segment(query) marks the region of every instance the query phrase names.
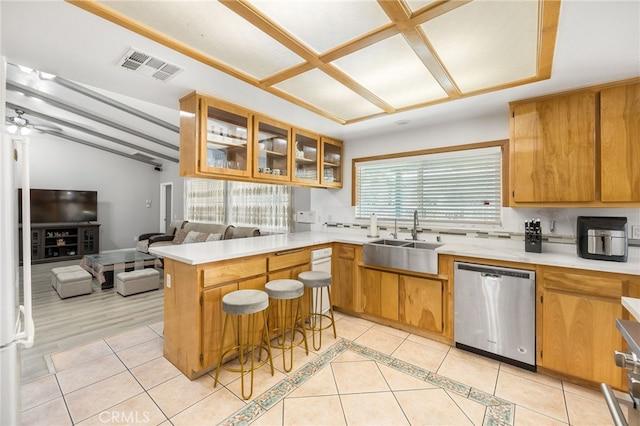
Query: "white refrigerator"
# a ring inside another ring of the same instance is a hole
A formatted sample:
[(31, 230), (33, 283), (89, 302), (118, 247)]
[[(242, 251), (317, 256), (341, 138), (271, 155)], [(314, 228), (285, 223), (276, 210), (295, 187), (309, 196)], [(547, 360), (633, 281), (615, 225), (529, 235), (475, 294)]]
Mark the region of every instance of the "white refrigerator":
[[(24, 191), (22, 201), (27, 210), (22, 212), (25, 220), (23, 224), (25, 244), (23, 254), (23, 275), (24, 297), (20, 301), (19, 280), (18, 229), (17, 188), (18, 176), (21, 176), (21, 187), (29, 189), (28, 144), (28, 137), (17, 137), (7, 134), (3, 119), (0, 143), (0, 425), (19, 425), (21, 421), (21, 383), (20, 350), (32, 346), (34, 337), (34, 326), (31, 314), (31, 301), (30, 214), (28, 190)], [(6, 63), (4, 58), (0, 58), (0, 114), (5, 118), (5, 78)]]

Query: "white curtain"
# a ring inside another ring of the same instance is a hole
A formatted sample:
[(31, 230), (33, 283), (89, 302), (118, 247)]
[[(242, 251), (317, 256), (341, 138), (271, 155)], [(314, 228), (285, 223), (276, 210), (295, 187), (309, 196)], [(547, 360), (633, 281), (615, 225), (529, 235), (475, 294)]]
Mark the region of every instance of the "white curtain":
[(185, 179), (185, 204), (186, 220), (202, 222), (226, 223), (238, 226), (255, 226), (260, 228), (261, 232), (288, 232), (292, 225), (293, 209), (292, 188), (284, 185), (262, 184), (204, 179)]

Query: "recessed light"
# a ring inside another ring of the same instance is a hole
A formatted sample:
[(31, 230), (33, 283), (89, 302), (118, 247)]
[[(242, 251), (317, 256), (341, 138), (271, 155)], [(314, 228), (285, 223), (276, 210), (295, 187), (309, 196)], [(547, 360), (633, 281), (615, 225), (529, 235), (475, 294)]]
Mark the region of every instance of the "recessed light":
[(395, 125), (399, 125), (399, 126), (408, 124), (411, 121), (407, 120), (399, 120), (394, 122)]

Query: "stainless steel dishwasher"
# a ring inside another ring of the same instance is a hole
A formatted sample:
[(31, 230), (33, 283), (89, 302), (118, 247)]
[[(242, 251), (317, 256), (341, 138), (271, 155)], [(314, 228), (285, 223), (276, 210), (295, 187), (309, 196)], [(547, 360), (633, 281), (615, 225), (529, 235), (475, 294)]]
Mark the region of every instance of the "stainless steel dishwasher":
[(454, 262), (454, 339), (456, 347), (506, 362), (532, 371), (536, 371), (535, 354), (535, 272), (531, 271), (458, 262)]

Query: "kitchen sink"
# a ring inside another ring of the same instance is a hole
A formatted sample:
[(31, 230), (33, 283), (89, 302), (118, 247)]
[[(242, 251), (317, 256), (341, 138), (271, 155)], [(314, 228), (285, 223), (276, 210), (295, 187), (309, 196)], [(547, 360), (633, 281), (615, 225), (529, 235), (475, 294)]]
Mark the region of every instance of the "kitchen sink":
[(395, 246), (398, 247), (407, 245), (412, 243), (410, 241), (393, 239), (382, 239), (380, 240), (374, 241), (369, 244), (373, 244), (378, 245)]
[(438, 254), (435, 249), (442, 246), (442, 244), (429, 243), (421, 241), (388, 239), (382, 239), (363, 244), (363, 260), (365, 264), (388, 267), (396, 269), (434, 274), (438, 274)]

